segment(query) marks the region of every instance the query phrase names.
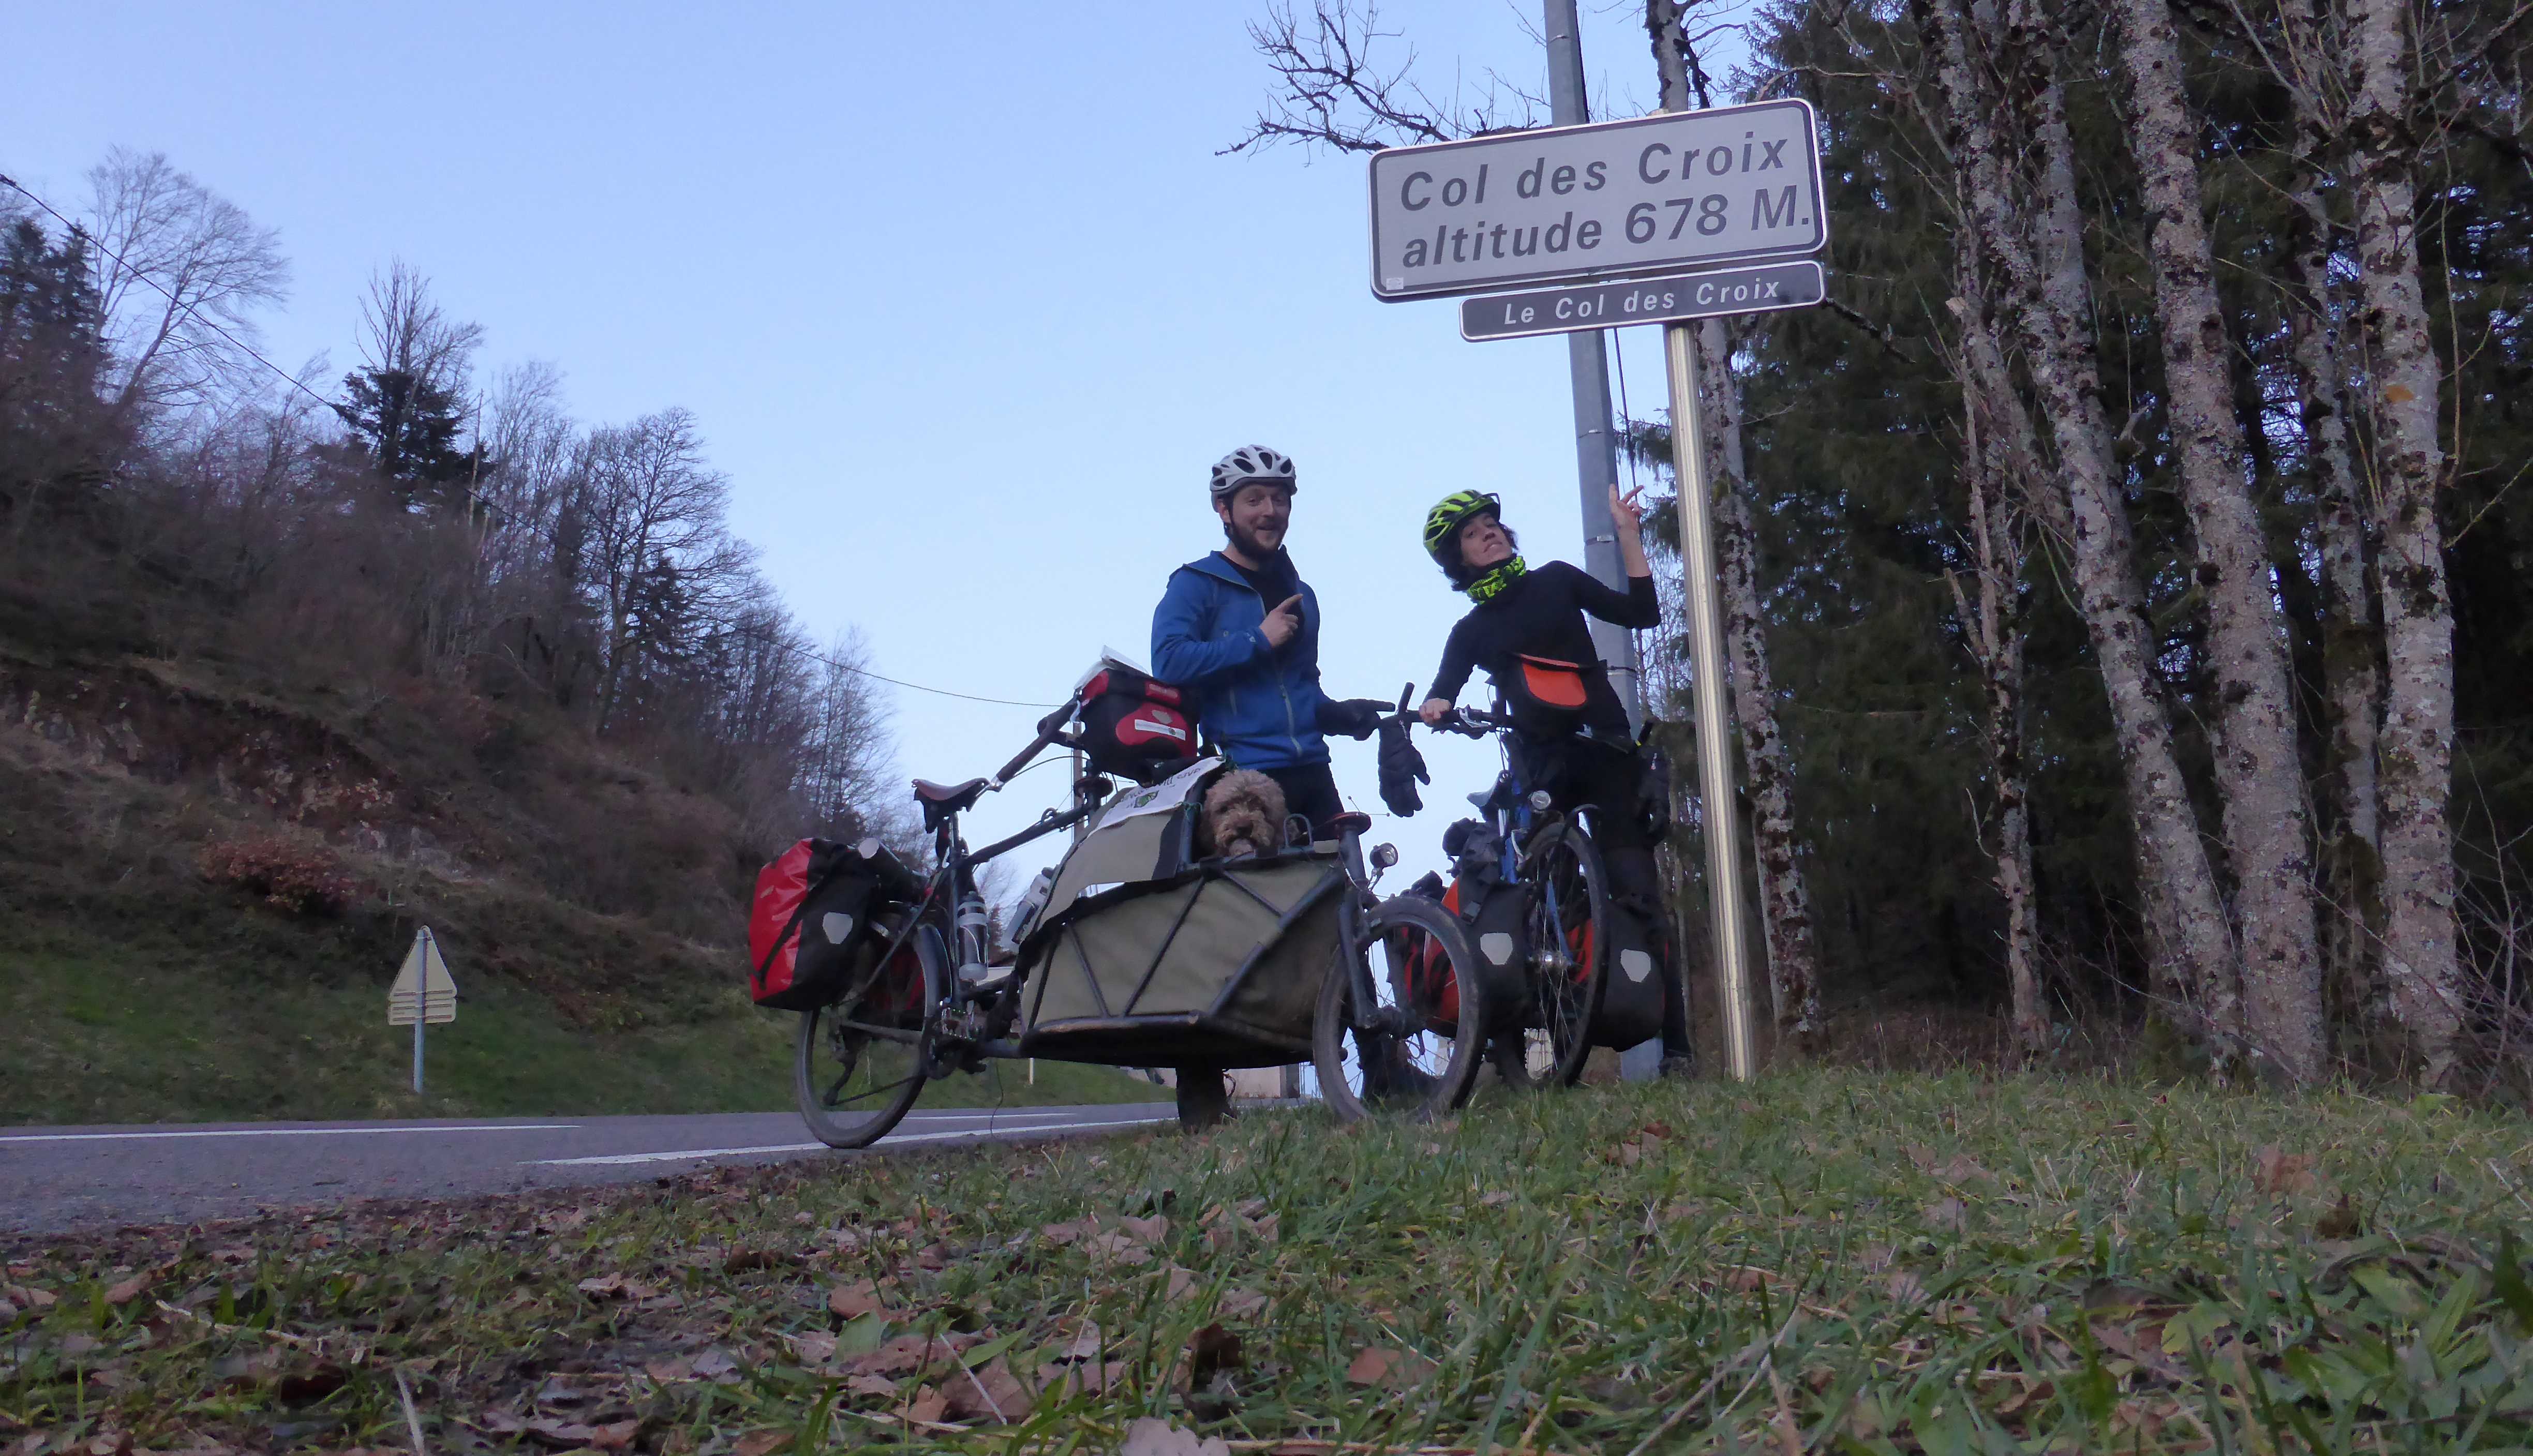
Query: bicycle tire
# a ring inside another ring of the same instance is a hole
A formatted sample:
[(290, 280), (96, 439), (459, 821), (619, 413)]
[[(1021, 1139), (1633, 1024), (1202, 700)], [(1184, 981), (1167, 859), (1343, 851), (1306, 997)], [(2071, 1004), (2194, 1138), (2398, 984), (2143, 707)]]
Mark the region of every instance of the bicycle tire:
[[(917, 928), (898, 957), (913, 955), (922, 1008), (917, 1041), (910, 1044), (852, 1030), (838, 1024), (846, 1010), (843, 1000), (803, 1012), (795, 1039), (795, 1102), (811, 1134), (828, 1146), (848, 1150), (868, 1147), (892, 1132), (920, 1095), (928, 1076), (928, 1060), (940, 1028), (942, 1004), (948, 992), (948, 961), (937, 928), (927, 923)], [(875, 974), (858, 992), (855, 1010), (864, 1011), (871, 994), (902, 984), (902, 979)], [(854, 1078), (867, 1071), (873, 1078), (870, 1089), (842, 1096)]]
[[(1362, 1038), (1351, 1035), (1354, 982), (1340, 946), (1322, 984), (1313, 1024), (1313, 1062), (1323, 1100), (1341, 1124), (1360, 1120), (1374, 1110), (1396, 1110), (1412, 1120), (1425, 1121), (1461, 1106), (1471, 1094), (1483, 1057), (1488, 1025), (1474, 960), (1456, 919), (1432, 901), (1402, 895), (1384, 902), (1365, 914), (1362, 953), (1373, 959), (1372, 977), (1377, 992), (1407, 997), (1409, 1014), (1425, 1028), (1402, 1039), (1403, 1067), (1423, 1080), (1385, 1096), (1365, 1093)], [(1399, 944), (1391, 935), (1408, 930), (1423, 936), (1448, 967), (1452, 996), (1443, 996), (1443, 980), (1429, 973), (1419, 978), (1425, 989), (1401, 991), (1410, 977), (1392, 974), (1389, 959)]]
[(1571, 820), (1547, 826), (1529, 844), (1522, 861), (1524, 942), (1532, 959), (1527, 973), (1532, 1003), (1524, 1012), (1524, 1024), (1548, 1031), (1554, 1062), (1543, 1083), (1569, 1087), (1579, 1079), (1593, 1043), (1592, 1032), (1605, 989), (1604, 975), (1611, 922), (1606, 873), (1596, 847)]

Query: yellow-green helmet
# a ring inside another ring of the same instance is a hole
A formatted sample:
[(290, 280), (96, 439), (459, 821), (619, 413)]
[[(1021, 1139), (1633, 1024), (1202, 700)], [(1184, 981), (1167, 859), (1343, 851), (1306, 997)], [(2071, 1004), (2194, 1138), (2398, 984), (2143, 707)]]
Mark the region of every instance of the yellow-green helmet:
[(1447, 564), (1443, 549), (1468, 520), (1483, 513), (1501, 514), (1501, 499), (1497, 495), (1462, 490), (1445, 496), (1429, 510), (1423, 530), (1424, 547), (1437, 563)]

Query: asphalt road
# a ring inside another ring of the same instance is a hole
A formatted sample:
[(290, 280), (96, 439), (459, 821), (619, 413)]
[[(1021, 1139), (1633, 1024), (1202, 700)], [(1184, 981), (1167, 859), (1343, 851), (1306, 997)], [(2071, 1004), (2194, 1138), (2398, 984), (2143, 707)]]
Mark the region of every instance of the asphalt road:
[[(369, 1197), (441, 1198), (644, 1180), (711, 1165), (846, 1157), (813, 1141), (794, 1113), (719, 1115), (14, 1129), (0, 1132), (0, 1235), (100, 1231), (132, 1224), (187, 1223)], [(879, 1150), (1031, 1137), (1147, 1125), (1174, 1119), (1172, 1104), (913, 1111)]]

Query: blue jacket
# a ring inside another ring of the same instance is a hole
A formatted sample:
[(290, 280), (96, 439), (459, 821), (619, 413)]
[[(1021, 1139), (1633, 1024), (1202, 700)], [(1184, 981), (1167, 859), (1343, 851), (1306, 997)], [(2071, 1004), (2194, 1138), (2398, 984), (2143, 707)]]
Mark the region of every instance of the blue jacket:
[(1317, 723), (1325, 701), (1316, 658), (1321, 613), (1314, 591), (1303, 582), (1300, 629), (1279, 654), (1269, 648), (1261, 627), (1268, 606), (1219, 552), (1175, 570), (1153, 614), (1150, 658), (1154, 675), (1187, 691), (1199, 728), (1239, 767), (1266, 770), (1328, 763), (1330, 756)]

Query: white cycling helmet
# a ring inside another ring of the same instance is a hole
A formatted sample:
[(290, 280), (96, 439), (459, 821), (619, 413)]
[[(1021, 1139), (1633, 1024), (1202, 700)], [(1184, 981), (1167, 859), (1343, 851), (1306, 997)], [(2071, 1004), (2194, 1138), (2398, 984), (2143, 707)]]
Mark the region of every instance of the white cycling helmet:
[(1209, 490), (1210, 496), (1218, 498), (1234, 494), (1244, 485), (1261, 482), (1283, 485), (1288, 491), (1295, 488), (1296, 474), (1292, 459), (1280, 452), (1263, 445), (1244, 445), (1224, 457), (1212, 467)]

